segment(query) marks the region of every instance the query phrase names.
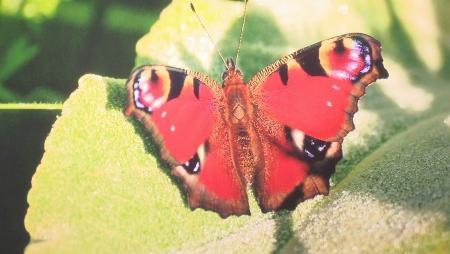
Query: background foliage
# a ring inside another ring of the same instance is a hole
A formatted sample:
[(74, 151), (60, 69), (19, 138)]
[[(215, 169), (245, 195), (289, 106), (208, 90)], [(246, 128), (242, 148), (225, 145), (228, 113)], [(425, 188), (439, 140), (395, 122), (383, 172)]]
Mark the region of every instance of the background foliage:
[[(449, 97), (450, 21), (444, 11), (449, 7), (446, 1), (368, 1), (360, 2), (338, 1), (286, 0), (280, 5), (268, 0), (258, 0), (250, 9), (246, 36), (239, 65), (248, 78), (259, 69), (295, 49), (341, 33), (357, 31), (373, 35), (383, 43), (385, 64), (392, 77), (370, 88), (356, 119), (357, 130), (348, 137), (345, 144), (345, 158), (338, 166), (331, 197), (304, 202), (295, 212), (262, 215), (252, 202), (252, 217), (230, 218), (224, 222), (214, 214), (202, 211), (190, 212), (175, 184), (167, 174), (167, 167), (160, 161), (148, 135), (136, 122), (125, 120), (121, 114), (124, 103), (123, 81), (88, 74), (79, 81), (79, 88), (65, 103), (62, 112), (0, 110), (2, 148), (1, 190), (2, 204), (2, 238), (14, 242), (15, 250), (20, 250), (27, 242), (23, 224), (30, 179), (38, 162), (42, 157), (28, 200), (30, 204), (26, 222), (32, 236), (29, 251), (77, 251), (81, 246), (90, 250), (148, 252), (186, 249), (201, 252), (206, 250), (271, 252), (284, 251), (319, 252), (329, 250), (347, 252), (356, 246), (361, 250), (429, 252), (443, 252), (449, 248), (448, 222), (450, 197)], [(204, 71), (218, 79), (223, 68), (212, 47), (184, 1), (175, 1), (158, 16), (163, 3), (124, 3), (112, 1), (33, 1), (1, 2), (0, 76), (0, 101), (5, 102), (62, 102), (75, 87), (76, 79), (86, 72), (106, 76), (126, 78), (133, 65), (154, 62)], [(241, 5), (237, 2), (199, 1), (197, 8), (225, 55), (233, 55), (240, 26)], [(47, 140), (43, 158), (43, 142), (57, 114), (61, 114)], [(152, 22), (157, 20), (146, 35)]]
[[(161, 10), (170, 1), (147, 1), (132, 0), (128, 1), (100, 0), (93, 1), (73, 0), (0, 0), (0, 104), (0, 205), (0, 250), (6, 249), (6, 253), (20, 252), (28, 242), (29, 238), (23, 224), (23, 220), (27, 209), (26, 195), (31, 185), (31, 177), (35, 171), (44, 151), (44, 141), (60, 110), (21, 110), (21, 108), (43, 108), (41, 104), (31, 104), (23, 105), (15, 103), (22, 102), (57, 103), (49, 108), (61, 108), (61, 104), (77, 86), (77, 80), (82, 74), (90, 72), (125, 78), (134, 65), (136, 40), (143, 35), (158, 17)], [(5, 110), (5, 108), (16, 108), (16, 110)]]

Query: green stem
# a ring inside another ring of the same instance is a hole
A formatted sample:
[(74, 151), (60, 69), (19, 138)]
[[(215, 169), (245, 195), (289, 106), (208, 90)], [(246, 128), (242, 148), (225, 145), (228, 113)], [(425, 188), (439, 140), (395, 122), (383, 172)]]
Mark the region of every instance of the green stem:
[(62, 110), (63, 104), (61, 103), (0, 103), (0, 110)]

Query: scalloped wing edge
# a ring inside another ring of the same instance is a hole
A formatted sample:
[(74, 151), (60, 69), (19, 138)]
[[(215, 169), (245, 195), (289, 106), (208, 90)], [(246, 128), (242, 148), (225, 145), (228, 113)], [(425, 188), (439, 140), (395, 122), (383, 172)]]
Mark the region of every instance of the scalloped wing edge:
[(346, 119), (341, 129), (334, 138), (331, 138), (323, 141), (334, 142), (338, 142), (342, 143), (344, 138), (350, 131), (354, 130), (353, 116), (358, 110), (357, 101), (365, 94), (365, 90), (367, 86), (375, 81), (379, 78), (388, 78), (389, 74), (383, 65), (383, 60), (381, 53), (382, 48), (380, 42), (371, 36), (361, 33), (351, 33), (333, 37), (311, 45), (294, 52), (282, 58), (267, 66), (252, 77), (248, 83), (252, 96), (259, 96), (258, 91), (262, 83), (273, 73), (279, 70), (282, 65), (310, 50), (318, 47), (319, 48), (325, 43), (330, 43), (347, 38), (362, 38), (370, 47), (370, 52), (372, 59), (372, 65), (370, 71), (359, 77), (353, 84), (353, 89), (352, 87), (349, 106), (346, 110)]

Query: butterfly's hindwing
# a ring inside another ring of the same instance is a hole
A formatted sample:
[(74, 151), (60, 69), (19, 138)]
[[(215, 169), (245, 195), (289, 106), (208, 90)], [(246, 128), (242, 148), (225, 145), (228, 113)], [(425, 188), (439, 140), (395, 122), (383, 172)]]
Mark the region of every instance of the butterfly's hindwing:
[(254, 184), (260, 206), (264, 212), (285, 209), (294, 209), (298, 203), (306, 199), (311, 198), (318, 194), (328, 194), (329, 190), (329, 178), (334, 173), (336, 164), (341, 157), (341, 147), (339, 142), (328, 142), (319, 140), (305, 134), (299, 130), (293, 129), (278, 123), (263, 112), (259, 110), (255, 124), (261, 137), (261, 142), (264, 154), (262, 166), (256, 173), (256, 181)]
[(228, 137), (228, 131), (220, 118), (209, 138), (199, 149), (193, 158), (189, 163), (193, 163), (192, 165), (184, 164), (173, 168), (173, 174), (182, 179), (184, 185), (188, 193), (189, 206), (193, 209), (201, 207), (207, 210), (212, 210), (218, 213), (221, 217), (225, 218), (232, 214), (237, 215), (250, 214), (247, 195), (244, 181), (242, 177), (235, 167), (231, 158), (231, 153)]

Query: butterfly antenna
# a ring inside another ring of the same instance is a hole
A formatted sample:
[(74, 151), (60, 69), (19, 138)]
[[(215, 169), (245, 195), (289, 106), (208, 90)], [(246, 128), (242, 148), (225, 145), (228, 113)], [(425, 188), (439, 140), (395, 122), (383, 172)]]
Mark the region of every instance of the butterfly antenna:
[(208, 36), (210, 40), (214, 46), (219, 55), (224, 63), (225, 67), (228, 68), (227, 64), (225, 60), (225, 59), (220, 51), (217, 46), (217, 45), (210, 34), (209, 33), (201, 19), (196, 11), (196, 10), (191, 0), (190, 5), (191, 9), (196, 16), (202, 27)]
[(246, 18), (247, 8), (248, 0), (245, 0), (244, 11), (243, 17), (243, 21), (240, 34), (238, 46), (236, 54), (236, 56), (235, 61), (237, 65), (238, 61), (238, 60), (242, 43), (244, 31), (245, 24), (246, 22)]

